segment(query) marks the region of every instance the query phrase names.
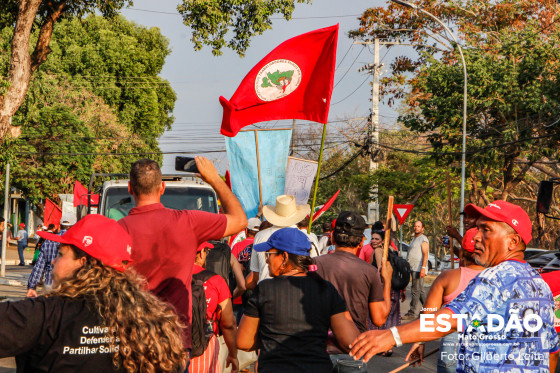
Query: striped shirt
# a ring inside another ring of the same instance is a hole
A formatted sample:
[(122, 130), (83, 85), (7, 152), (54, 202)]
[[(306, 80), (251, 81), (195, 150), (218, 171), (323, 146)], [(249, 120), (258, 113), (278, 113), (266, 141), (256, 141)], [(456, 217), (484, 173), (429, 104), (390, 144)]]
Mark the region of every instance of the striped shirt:
[[(58, 253), (59, 243), (54, 241), (46, 240), (41, 247), (41, 250), (29, 278), (27, 288), (30, 289), (35, 289), (44, 274), (44, 285), (50, 286), (52, 283), (52, 268), (53, 270), (52, 262), (56, 257)], [(58, 235), (62, 235), (67, 231), (62, 229)]]

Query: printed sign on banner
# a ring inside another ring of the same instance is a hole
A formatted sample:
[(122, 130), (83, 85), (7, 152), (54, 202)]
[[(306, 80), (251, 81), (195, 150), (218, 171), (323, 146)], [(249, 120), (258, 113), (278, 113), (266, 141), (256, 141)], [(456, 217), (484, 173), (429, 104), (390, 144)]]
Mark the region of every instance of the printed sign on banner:
[(307, 204), (310, 194), (310, 193), (317, 170), (318, 162), (291, 157), (288, 157), (288, 165), (286, 175), (286, 180), (284, 194), (295, 196), (297, 205)]

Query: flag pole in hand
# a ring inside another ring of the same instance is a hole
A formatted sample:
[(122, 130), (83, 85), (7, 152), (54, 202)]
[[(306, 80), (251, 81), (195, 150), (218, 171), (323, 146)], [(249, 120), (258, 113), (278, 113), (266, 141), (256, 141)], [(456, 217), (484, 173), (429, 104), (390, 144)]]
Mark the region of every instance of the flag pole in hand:
[(388, 250), (390, 241), (391, 227), (393, 208), (394, 198), (393, 196), (389, 196), (388, 204), (387, 217), (385, 227), (384, 243), (383, 250), (383, 259), (387, 261), (388, 255)]

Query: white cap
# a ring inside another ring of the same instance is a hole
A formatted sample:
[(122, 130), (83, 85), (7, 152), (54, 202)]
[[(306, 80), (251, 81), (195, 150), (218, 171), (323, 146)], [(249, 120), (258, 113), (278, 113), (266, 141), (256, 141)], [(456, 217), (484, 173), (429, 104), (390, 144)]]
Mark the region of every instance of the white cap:
[(260, 219), (256, 218), (251, 218), (248, 220), (248, 224), (247, 229), (254, 231), (258, 231), (261, 224), (262, 223)]

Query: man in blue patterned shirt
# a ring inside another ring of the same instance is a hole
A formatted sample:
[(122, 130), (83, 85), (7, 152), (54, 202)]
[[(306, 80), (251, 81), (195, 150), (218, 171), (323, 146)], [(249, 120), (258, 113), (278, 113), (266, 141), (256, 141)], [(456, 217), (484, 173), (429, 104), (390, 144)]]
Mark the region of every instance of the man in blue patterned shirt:
[(419, 320), (384, 331), (371, 331), (363, 333), (352, 345), (352, 356), (369, 360), (373, 355), (404, 343), (435, 340), (456, 330), (459, 332), (459, 349), (453, 358), (457, 360), (457, 372), (479, 373), (512, 372), (535, 373), (554, 371), (558, 360), (559, 342), (553, 321), (554, 303), (550, 289), (538, 273), (523, 260), (523, 251), (531, 239), (531, 222), (526, 212), (520, 207), (504, 201), (495, 201), (483, 209), (470, 204), (465, 209), (465, 214), (477, 217), (476, 224), (478, 231), (474, 238), (475, 244), (475, 262), (487, 268), (471, 281), (465, 290), (451, 302), (434, 314), (422, 315)]
[[(29, 278), (27, 288), (28, 288), (27, 297), (36, 297), (38, 296), (36, 288), (44, 274), (44, 277), (43, 283), (46, 290), (52, 285), (52, 268), (53, 270), (52, 262), (58, 254), (59, 243), (50, 240), (46, 240), (41, 247), (39, 255)], [(74, 224), (76, 219), (70, 215), (65, 215), (61, 220), (61, 230), (57, 235), (62, 235)]]

